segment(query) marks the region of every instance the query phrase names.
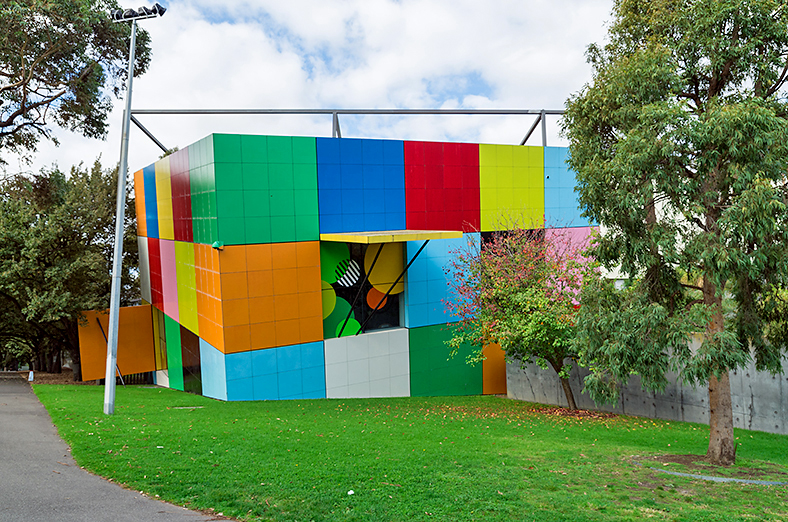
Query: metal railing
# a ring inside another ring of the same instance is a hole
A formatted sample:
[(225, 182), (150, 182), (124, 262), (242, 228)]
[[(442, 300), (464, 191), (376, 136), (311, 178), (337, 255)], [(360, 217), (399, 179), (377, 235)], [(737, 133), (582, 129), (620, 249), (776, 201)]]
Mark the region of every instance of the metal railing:
[(393, 115), (397, 116), (416, 115), (495, 115), (501, 116), (520, 115), (527, 115), (536, 116), (535, 120), (519, 144), (524, 146), (541, 122), (542, 146), (547, 146), (546, 115), (564, 115), (564, 110), (498, 109), (136, 109), (131, 111), (131, 121), (157, 145), (165, 152), (169, 151), (152, 133), (139, 122), (135, 115), (305, 115), (332, 115), (332, 138), (342, 138), (339, 119), (339, 115)]

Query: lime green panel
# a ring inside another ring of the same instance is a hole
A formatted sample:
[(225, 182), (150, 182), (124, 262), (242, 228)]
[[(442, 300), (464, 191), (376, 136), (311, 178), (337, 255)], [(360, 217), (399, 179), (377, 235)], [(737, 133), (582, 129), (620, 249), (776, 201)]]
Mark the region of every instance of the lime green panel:
[(196, 277), (194, 247), (194, 243), (190, 243), (175, 241), (176, 273), (178, 294), (179, 321), (181, 325), (196, 335), (199, 335), (197, 312)]
[(164, 321), (167, 352), (168, 368), (169, 387), (175, 389), (182, 391), (184, 390), (180, 328), (178, 322), (165, 315)]
[(480, 181), (481, 231), (490, 231), (520, 228), (544, 228), (544, 156), (542, 147), (536, 147), (501, 145), (480, 145)]
[(159, 239), (165, 239), (174, 240), (174, 227), (172, 205), (172, 200), (169, 157), (165, 157), (155, 163), (155, 173), (157, 202), (159, 233)]
[(409, 329), (410, 388), (411, 396), (433, 396), (474, 395), (483, 393), (483, 368), (481, 363), (474, 366), (467, 363), (467, 357), (472, 351), (470, 345), (464, 345), (454, 357), (450, 357), (450, 348), (445, 344), (451, 337), (451, 330), (445, 325), (435, 325)]

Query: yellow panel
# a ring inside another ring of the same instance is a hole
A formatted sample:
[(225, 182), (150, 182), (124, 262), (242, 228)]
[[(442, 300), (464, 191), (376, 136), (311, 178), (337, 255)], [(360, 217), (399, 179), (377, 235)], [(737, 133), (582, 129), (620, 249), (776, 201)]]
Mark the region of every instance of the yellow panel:
[(483, 362), (483, 394), (507, 394), (505, 358), (504, 352), (498, 344), (485, 345), (482, 353), (485, 358)]
[(544, 156), (542, 147), (532, 147), (501, 145), (480, 145), (480, 155), (485, 148), (485, 162), (480, 161), (480, 185), (481, 231), (492, 231), (519, 228), (544, 228)]
[(195, 257), (194, 243), (175, 241), (176, 272), (177, 276), (179, 323), (193, 333), (199, 335), (198, 311), (196, 290), (197, 286), (196, 280)]
[[(157, 370), (154, 355), (153, 330), (151, 306), (137, 306), (135, 307), (122, 307), (119, 311), (119, 322), (117, 364), (123, 376), (133, 374)], [(89, 311), (83, 313), (88, 323), (79, 327), (79, 340), (82, 377), (85, 381), (105, 378), (106, 364), (107, 342), (104, 335), (108, 332), (108, 322), (109, 316), (107, 312)], [(101, 328), (97, 320), (101, 323)]]
[[(366, 251), (364, 261), (365, 271), (368, 275), (368, 280), (373, 287), (384, 294), (391, 289), (390, 294), (396, 294), (401, 293), (404, 289), (404, 278), (397, 279), (403, 271), (404, 265), (403, 243), (397, 243), (388, 245), (376, 244), (369, 247)], [(372, 265), (377, 255), (377, 260), (373, 269)], [(397, 284), (392, 288), (396, 280)]]
[(143, 170), (141, 170), (134, 173), (135, 208), (136, 212), (137, 230), (137, 235), (147, 237), (146, 216), (145, 203)]
[(172, 205), (172, 201), (169, 157), (165, 157), (155, 163), (155, 171), (157, 202), (159, 238), (164, 239), (174, 240), (174, 227)]
[(371, 244), (392, 243), (433, 239), (438, 239), (461, 238), (463, 233), (459, 231), (411, 230), (395, 230), (391, 231), (320, 234), (320, 241), (326, 241), (346, 243)]
[(479, 162), (480, 166), (493, 166), (497, 165), (496, 145), (479, 144)]

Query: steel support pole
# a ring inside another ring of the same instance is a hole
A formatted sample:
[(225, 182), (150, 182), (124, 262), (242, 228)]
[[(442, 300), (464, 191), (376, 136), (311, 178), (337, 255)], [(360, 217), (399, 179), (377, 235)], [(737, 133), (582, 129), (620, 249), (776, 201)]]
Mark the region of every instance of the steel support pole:
[(110, 415), (114, 413), (115, 403), (115, 372), (117, 360), (118, 331), (123, 249), (126, 191), (126, 179), (128, 167), (128, 151), (130, 124), (132, 92), (136, 38), (136, 20), (132, 20), (128, 70), (126, 103), (123, 117), (120, 162), (118, 176), (115, 235), (111, 289), (111, 297), (109, 317), (107, 352), (105, 379), (104, 413)]
[(546, 111), (542, 109), (541, 114), (541, 120), (542, 128), (541, 126), (542, 134), (542, 146), (545, 147), (547, 146), (547, 139), (546, 116)]

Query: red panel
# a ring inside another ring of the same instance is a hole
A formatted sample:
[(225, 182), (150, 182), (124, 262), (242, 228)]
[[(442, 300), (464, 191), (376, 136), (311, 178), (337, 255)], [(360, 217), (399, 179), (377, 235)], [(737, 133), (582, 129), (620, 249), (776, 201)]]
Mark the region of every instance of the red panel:
[(461, 165), (479, 167), (479, 148), (478, 144), (459, 144), (460, 148)]
[(405, 184), (406, 190), (414, 188), (426, 188), (426, 182), (425, 167), (421, 165), (410, 165), (406, 164), (405, 169)]
[[(441, 188), (428, 188), (426, 191), (426, 210), (429, 212), (441, 212), (445, 210), (444, 205), (444, 196), (445, 190)], [(434, 230), (441, 230), (439, 227)]]
[(407, 190), (406, 188), (406, 212), (423, 212), (427, 210), (426, 201), (426, 197), (427, 191), (423, 189), (413, 189)]
[(404, 159), (405, 165), (425, 165), (424, 146), (424, 142), (404, 141)]
[(443, 190), (443, 203), (445, 211), (463, 211), (463, 198), (461, 189), (448, 188)]
[(449, 143), (444, 143), (444, 166), (458, 166), (462, 165), (461, 147), (465, 144)]
[(444, 180), (443, 165), (428, 165), (426, 168), (426, 176), (427, 188), (442, 188), (444, 185)]
[(443, 143), (436, 143), (428, 142), (424, 144), (425, 156), (425, 164), (429, 166), (438, 165), (443, 165)]
[(156, 238), (148, 238), (148, 249), (150, 273), (151, 295), (154, 306), (160, 310), (163, 310), (163, 289), (162, 282), (161, 259), (159, 240)]
[(426, 226), (427, 220), (427, 214), (424, 212), (408, 212), (406, 215), (406, 226), (408, 230), (426, 230), (429, 228)]
[(454, 165), (446, 165), (443, 170), (443, 186), (446, 188), (456, 189), (463, 188), (462, 167)]
[(189, 172), (188, 151), (185, 149), (175, 152), (170, 158), (171, 179), (173, 202), (174, 239), (178, 241), (193, 242), (193, 233), (191, 207), (190, 192), (190, 181)]

